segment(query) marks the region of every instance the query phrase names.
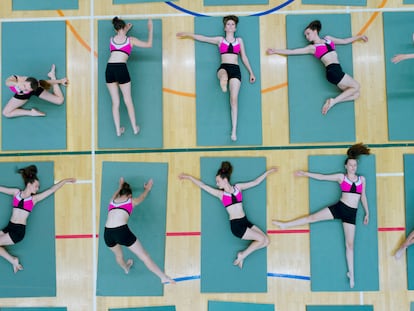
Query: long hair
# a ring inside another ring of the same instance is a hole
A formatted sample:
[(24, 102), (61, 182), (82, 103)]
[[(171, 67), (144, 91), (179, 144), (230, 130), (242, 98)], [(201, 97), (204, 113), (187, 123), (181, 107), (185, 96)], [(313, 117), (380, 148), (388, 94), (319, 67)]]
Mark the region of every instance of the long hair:
[(232, 172), (232, 168), (233, 170), (231, 163), (227, 161), (223, 161), (221, 164), (221, 166), (218, 170), (216, 176), (219, 176), (224, 179), (225, 177), (229, 182)]
[(357, 160), (358, 159), (360, 155), (368, 155), (370, 154), (370, 150), (367, 146), (362, 143), (358, 143), (353, 145), (347, 150), (347, 157), (345, 161), (345, 163), (346, 165), (349, 159), (353, 159)]
[(319, 33), (322, 27), (321, 22), (319, 20), (315, 20), (311, 22), (305, 29), (305, 30), (307, 29), (316, 30), (319, 35)]
[(51, 84), (44, 80), (36, 80), (38, 79), (31, 77), (27, 77), (25, 81), (30, 83), (30, 86), (33, 91), (35, 91), (40, 87), (45, 88), (43, 89), (48, 90), (51, 88)]
[(127, 182), (124, 182), (121, 187), (120, 192), (119, 190), (119, 195), (132, 195), (132, 190), (130, 186)]
[(37, 180), (38, 180), (37, 173), (38, 171), (36, 166), (34, 165), (30, 165), (30, 166), (23, 168), (19, 169), (17, 172), (22, 176), (25, 186), (30, 183), (32, 183)]

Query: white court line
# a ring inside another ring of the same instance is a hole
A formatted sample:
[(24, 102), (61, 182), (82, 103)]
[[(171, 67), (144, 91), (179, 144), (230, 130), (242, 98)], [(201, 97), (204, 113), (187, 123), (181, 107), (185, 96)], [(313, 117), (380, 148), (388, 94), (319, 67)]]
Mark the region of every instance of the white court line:
[(377, 173), (376, 176), (379, 177), (397, 177), (404, 176), (404, 172), (393, 172), (391, 173)]

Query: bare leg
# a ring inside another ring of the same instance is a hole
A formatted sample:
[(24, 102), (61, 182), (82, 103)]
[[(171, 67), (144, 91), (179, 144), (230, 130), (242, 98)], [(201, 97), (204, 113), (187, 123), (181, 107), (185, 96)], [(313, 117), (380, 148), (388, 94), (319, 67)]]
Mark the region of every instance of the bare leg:
[(347, 275), (349, 278), (350, 289), (354, 287), (354, 249), (355, 229), (355, 225), (347, 223), (343, 223), (344, 232), (345, 236), (346, 254), (346, 258), (348, 269), (348, 271)]
[(229, 80), (230, 92), (230, 97), (231, 115), (232, 127), (231, 136), (231, 140), (236, 142), (237, 138), (237, 130), (238, 108), (238, 96), (241, 84), (240, 80), (236, 79), (237, 78), (233, 78)]
[(112, 103), (112, 110), (113, 118), (116, 130), (116, 134), (117, 136), (121, 136), (125, 130), (124, 128), (120, 126), (120, 114), (119, 112), (120, 100), (118, 88), (118, 83), (114, 82), (115, 83), (107, 83), (107, 87), (109, 91), (111, 97)]
[(162, 283), (175, 283), (175, 281), (165, 274), (156, 264), (150, 257), (143, 247), (142, 246), (138, 239), (137, 239), (135, 243), (128, 247), (146, 266), (148, 269), (160, 278)]
[(238, 265), (241, 269), (243, 266), (244, 259), (254, 252), (260, 249), (268, 246), (270, 242), (268, 236), (256, 226), (251, 227), (253, 228), (248, 228), (242, 238), (244, 240), (253, 240), (253, 242), (244, 250), (238, 253), (237, 256), (236, 260), (234, 260), (233, 265)]
[(9, 233), (5, 233), (2, 231), (0, 231), (0, 246), (0, 256), (7, 260), (11, 265), (12, 265), (14, 273), (16, 273), (21, 270), (23, 270), (23, 266), (19, 263), (19, 259), (18, 258), (13, 256), (6, 250), (4, 246), (11, 245), (15, 244), (14, 243), (11, 239)]
[(299, 226), (311, 223), (327, 220), (332, 220), (333, 216), (329, 209), (329, 208), (326, 207), (319, 211), (310, 215), (302, 217), (301, 218), (290, 221), (285, 222), (277, 220), (273, 220), (272, 223), (282, 229), (284, 229), (292, 227)]
[(121, 246), (118, 244), (113, 247), (110, 248), (113, 253), (114, 253), (116, 261), (120, 267), (124, 270), (125, 274), (128, 274), (132, 265), (133, 265), (133, 261), (132, 259), (128, 259), (127, 262), (125, 262)]
[(45, 91), (40, 94), (39, 98), (40, 98), (54, 104), (59, 105), (63, 104), (64, 100), (64, 97), (59, 85), (61, 80), (63, 84), (67, 82), (66, 78), (59, 80), (56, 79), (55, 69), (55, 65), (53, 64), (49, 73), (48, 72), (48, 76), (51, 80), (50, 79), (49, 83), (52, 84), (53, 92), (54, 93), (52, 93)]
[(360, 94), (360, 87), (359, 83), (350, 76), (346, 74), (345, 75), (342, 80), (336, 85), (343, 91), (336, 97), (327, 99), (322, 109), (322, 114), (324, 115), (335, 105), (339, 103), (357, 99)]
[(394, 257), (396, 258), (394, 259), (400, 259), (406, 250), (410, 245), (414, 244), (414, 230), (413, 233), (412, 231), (404, 242), (395, 253)]
[(227, 92), (228, 76), (228, 75), (226, 71), (227, 70), (221, 69), (217, 72), (217, 76), (220, 82), (220, 86), (223, 92)]
[(12, 97), (9, 101), (4, 108), (2, 113), (5, 117), (10, 118), (24, 116), (45, 116), (45, 113), (38, 111), (40, 110), (34, 109), (34, 108), (30, 110), (21, 108), (28, 100), (23, 100)]
[(131, 94), (131, 82), (130, 82), (123, 84), (119, 84), (119, 86), (123, 95), (124, 102), (127, 108), (127, 110), (132, 128), (135, 135), (139, 132), (140, 128), (139, 127), (136, 123), (135, 111), (133, 102)]

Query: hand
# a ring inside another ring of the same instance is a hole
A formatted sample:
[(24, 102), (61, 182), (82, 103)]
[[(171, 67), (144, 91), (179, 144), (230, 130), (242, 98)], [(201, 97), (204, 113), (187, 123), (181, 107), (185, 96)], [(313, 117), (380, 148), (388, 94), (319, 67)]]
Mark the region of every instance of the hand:
[(362, 35), (361, 37), (360, 35), (360, 40), (365, 41), (363, 42), (368, 42), (368, 37), (366, 35)]
[(189, 175), (182, 173), (177, 177), (181, 180), (188, 179), (191, 177)]
[(147, 181), (149, 182), (144, 183), (144, 189), (148, 191), (150, 191), (152, 188), (153, 184), (153, 180), (151, 179), (149, 180)]
[(69, 81), (66, 77), (59, 80), (60, 85), (61, 84), (64, 86), (68, 86), (69, 85)]
[(63, 180), (65, 183), (75, 183), (76, 182), (76, 178), (67, 178)]
[(299, 170), (301, 171), (296, 171), (294, 174), (295, 176), (300, 177), (306, 176), (306, 172), (304, 171)]
[(268, 174), (274, 173), (278, 171), (278, 167), (274, 166), (275, 167), (272, 167), (269, 169), (267, 171)]
[(364, 225), (367, 225), (369, 222), (369, 216), (367, 213), (364, 218), (364, 222), (363, 220)]
[(391, 60), (392, 63), (396, 64), (406, 59), (405, 55), (403, 54), (398, 54), (394, 56)]
[(267, 54), (269, 55), (276, 54), (276, 50), (272, 48), (268, 48), (266, 51)]
[(189, 33), (185, 32), (178, 32), (177, 34), (176, 32), (176, 37), (179, 38), (184, 38), (189, 36)]
[(119, 180), (119, 188), (122, 188), (122, 184), (123, 185), (125, 181), (123, 177), (122, 176)]
[(254, 83), (256, 79), (254, 75), (255, 74), (250, 74), (250, 83)]
[(125, 31), (127, 32), (133, 27), (132, 23), (127, 23), (125, 26)]

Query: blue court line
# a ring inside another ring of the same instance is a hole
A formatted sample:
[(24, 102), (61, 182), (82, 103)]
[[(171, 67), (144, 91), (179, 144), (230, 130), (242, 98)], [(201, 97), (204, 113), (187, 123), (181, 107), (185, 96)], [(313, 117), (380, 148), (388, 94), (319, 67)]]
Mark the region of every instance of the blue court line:
[[(177, 10), (190, 15), (197, 17), (212, 17), (209, 15), (207, 15), (192, 11), (189, 10), (179, 6), (169, 1), (165, 1), (166, 4), (172, 7)], [(296, 0), (289, 0), (271, 9), (264, 11), (252, 14), (249, 16), (261, 16), (273, 13), (274, 12), (281, 9), (290, 4), (294, 2)]]
[[(267, 273), (267, 276), (270, 277), (288, 278), (291, 279), (303, 280), (310, 281), (311, 278), (307, 276), (295, 275), (286, 274), (274, 273)], [(194, 276), (182, 277), (174, 278), (174, 281), (178, 282), (189, 281), (194, 280), (201, 279), (201, 277), (200, 275), (196, 275)]]

